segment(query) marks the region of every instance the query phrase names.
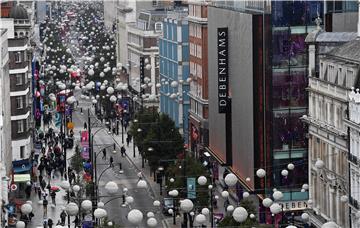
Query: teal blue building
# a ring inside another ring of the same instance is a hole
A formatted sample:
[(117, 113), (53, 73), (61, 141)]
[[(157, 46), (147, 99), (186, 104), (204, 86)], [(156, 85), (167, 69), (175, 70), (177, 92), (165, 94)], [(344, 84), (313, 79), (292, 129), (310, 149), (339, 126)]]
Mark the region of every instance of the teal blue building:
[(188, 110), (190, 107), (190, 103), (188, 93), (190, 87), (188, 82), (189, 74), (189, 35), (188, 22), (185, 16), (179, 15), (175, 17), (169, 17), (164, 19), (163, 24), (163, 36), (159, 39), (160, 73), (160, 79), (161, 83), (160, 94), (160, 111), (167, 114), (172, 118), (182, 134), (186, 143), (188, 142)]

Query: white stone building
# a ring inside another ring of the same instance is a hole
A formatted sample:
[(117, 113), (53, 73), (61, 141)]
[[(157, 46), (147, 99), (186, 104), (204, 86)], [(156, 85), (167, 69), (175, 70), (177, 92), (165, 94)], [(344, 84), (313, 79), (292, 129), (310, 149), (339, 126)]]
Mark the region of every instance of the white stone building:
[[(11, 139), (11, 124), (10, 101), (10, 89), (9, 66), (8, 43), (8, 33), (7, 29), (0, 29), (0, 91), (0, 157), (0, 208), (1, 208), (3, 201), (6, 205), (8, 202), (8, 188), (7, 190), (9, 176), (11, 175), (12, 150)], [(6, 211), (0, 210), (0, 223), (7, 219)]]
[(347, 157), (348, 153), (347, 134), (347, 128), (343, 120), (347, 118), (347, 102), (351, 87), (355, 86), (358, 80), (358, 76), (360, 61), (360, 39), (355, 39), (337, 47), (325, 54), (319, 59), (319, 74), (310, 74), (308, 87), (309, 97), (309, 114), (303, 118), (309, 125), (309, 187), (310, 185), (309, 197), (313, 211), (310, 215), (311, 221), (316, 227), (321, 227), (321, 225), (327, 221), (333, 221), (342, 227), (349, 227), (349, 210), (347, 204), (347, 195), (349, 191), (348, 178), (348, 166)]
[(349, 163), (350, 175), (349, 179), (350, 183), (349, 192), (349, 202), (351, 222), (351, 227), (359, 227), (360, 210), (359, 206), (360, 198), (360, 170), (359, 166), (360, 162), (360, 96), (359, 89), (356, 89), (356, 94), (353, 89), (349, 96), (349, 114), (348, 119), (344, 119), (345, 123), (349, 128)]

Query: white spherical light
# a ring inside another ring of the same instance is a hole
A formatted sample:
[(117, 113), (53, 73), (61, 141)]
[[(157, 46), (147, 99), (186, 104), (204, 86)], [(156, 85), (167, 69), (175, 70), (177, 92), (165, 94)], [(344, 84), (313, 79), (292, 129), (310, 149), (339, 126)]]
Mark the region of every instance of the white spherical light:
[(208, 208), (203, 208), (201, 211), (202, 214), (206, 216), (209, 215), (210, 211)]
[(188, 199), (185, 199), (180, 202), (180, 206), (181, 210), (182, 210), (187, 213), (191, 211), (192, 210), (194, 206), (192, 201)]
[(346, 195), (342, 195), (340, 198), (341, 202), (345, 203), (348, 202), (348, 196)]
[(26, 215), (30, 214), (32, 211), (32, 206), (30, 204), (26, 203), (22, 205), (21, 208), (20, 207), (22, 213)]
[(273, 203), (270, 207), (270, 209), (271, 213), (276, 214), (280, 213), (282, 210), (282, 206), (281, 208), (280, 204), (276, 203)]
[(233, 215), (234, 220), (241, 223), (242, 222), (243, 222), (247, 219), (248, 215), (248, 213), (245, 208), (241, 207), (237, 207), (233, 212), (232, 217)]
[(226, 211), (228, 212), (232, 212), (234, 210), (234, 206), (233, 205), (229, 205), (228, 207), (227, 205)]
[(254, 220), (255, 216), (254, 214), (250, 214), (249, 216), (252, 220), (253, 218)]
[(320, 159), (318, 158), (316, 162), (315, 163), (315, 167), (318, 169), (322, 169), (324, 166), (324, 162)]
[(105, 73), (104, 72), (100, 72), (99, 76), (101, 77), (101, 78), (105, 76)]
[(275, 200), (279, 200), (283, 198), (283, 193), (280, 191), (275, 191), (273, 194), (274, 201)]
[(168, 213), (171, 214), (173, 214), (174, 210), (173, 212), (173, 209), (169, 208), (171, 209), (168, 209)]
[(101, 208), (97, 208), (96, 210), (95, 208), (94, 215), (95, 217), (99, 219), (106, 217), (107, 214), (105, 210)]
[(263, 206), (267, 208), (268, 208), (272, 205), (273, 201), (269, 198), (265, 198), (262, 202)]
[(246, 198), (250, 196), (249, 192), (243, 192), (243, 198)]
[(176, 81), (172, 81), (170, 84), (170, 86), (174, 88), (178, 86), (178, 82)]
[(74, 185), (72, 188), (75, 193), (79, 192), (80, 190), (80, 186), (78, 185)]
[(174, 178), (170, 178), (169, 180), (172, 184), (175, 180)]
[(148, 212), (147, 215), (148, 218), (154, 217), (155, 216), (153, 212)]
[(108, 87), (107, 90), (108, 95), (109, 94), (113, 94), (114, 92), (114, 88), (112, 87)]
[(98, 208), (103, 208), (105, 206), (103, 202), (98, 202), (97, 204)]
[(237, 177), (232, 173), (230, 173), (226, 175), (224, 180), (227, 186), (228, 185), (230, 187), (235, 186), (237, 182)]
[(113, 194), (117, 193), (119, 189), (117, 184), (115, 182), (111, 181), (109, 181), (105, 186), (105, 190), (108, 192), (106, 193)]
[(223, 198), (228, 198), (229, 196), (229, 192), (227, 191), (222, 191), (221, 194)]
[(94, 70), (92, 69), (91, 68), (88, 72), (89, 77), (90, 76), (93, 76), (94, 74)]
[(265, 177), (266, 173), (267, 172), (263, 169), (259, 169), (256, 171), (256, 175), (260, 178), (261, 178)]
[(143, 215), (141, 211), (136, 209), (132, 209), (128, 214), (127, 219), (128, 217), (128, 221), (134, 225), (139, 225), (141, 222), (143, 218)]
[(339, 228), (339, 227), (335, 222), (331, 221), (329, 222), (328, 222), (322, 225), (321, 228)]
[(86, 211), (90, 210), (92, 207), (92, 202), (89, 200), (84, 200), (83, 202), (82, 200), (81, 207), (81, 208), (85, 210)]
[(137, 184), (137, 187), (140, 188), (144, 189), (147, 188), (147, 182), (144, 180), (139, 180)]
[(60, 187), (64, 189), (64, 190), (68, 190), (70, 188), (70, 184), (69, 181), (64, 180), (64, 181), (61, 182)]
[(308, 190), (309, 189), (309, 185), (307, 184), (303, 184), (302, 187), (302, 189)]
[(281, 175), (285, 177), (288, 176), (288, 170), (285, 169), (281, 171)]
[(205, 176), (202, 176), (198, 177), (197, 181), (199, 185), (205, 185), (207, 182), (207, 178)]
[(25, 222), (21, 221), (17, 221), (16, 224), (16, 228), (25, 228), (26, 224), (25, 226)]
[(132, 204), (134, 202), (134, 198), (132, 196), (128, 196), (125, 198), (125, 202), (129, 204)]
[(309, 220), (309, 214), (307, 213), (302, 213), (301, 216), (302, 220), (307, 221)]
[(153, 206), (158, 207), (161, 205), (160, 201), (156, 200), (153, 202)]
[(151, 227), (156, 227), (158, 223), (156, 219), (152, 217), (150, 218), (148, 218), (147, 223), (148, 226)]
[(295, 167), (293, 163), (289, 163), (287, 166), (288, 169), (290, 170), (294, 170)]
[(77, 215), (77, 214), (79, 210), (79, 209), (76, 203), (71, 202), (67, 204), (65, 208), (66, 211), (68, 215), (73, 216)]
[(206, 222), (206, 218), (205, 215), (201, 214), (199, 214), (195, 216), (195, 220), (198, 224), (202, 224)]
[(297, 227), (293, 225), (288, 225), (290, 226), (286, 226), (286, 228), (297, 228)]
[(115, 95), (112, 95), (110, 98), (111, 103), (112, 102), (116, 102), (117, 99)]

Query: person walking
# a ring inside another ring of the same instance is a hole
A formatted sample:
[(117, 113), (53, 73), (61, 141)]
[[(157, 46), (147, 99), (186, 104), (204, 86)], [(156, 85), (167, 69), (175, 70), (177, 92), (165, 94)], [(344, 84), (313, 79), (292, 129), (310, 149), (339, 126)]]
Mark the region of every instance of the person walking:
[(126, 154), (126, 150), (123, 144), (120, 150), (121, 151), (121, 155), (123, 158)]
[(126, 139), (127, 145), (128, 148), (129, 146), (130, 140), (129, 136), (128, 135)]
[(66, 225), (65, 224), (66, 216), (68, 215), (66, 213), (63, 209), (60, 215), (61, 223), (62, 226)]
[(110, 167), (114, 167), (113, 162), (113, 158), (114, 157), (110, 156)]
[(49, 218), (48, 221), (48, 227), (51, 228), (52, 228), (53, 224), (53, 222), (51, 218)]
[(43, 216), (46, 217), (47, 217), (47, 208), (48, 202), (46, 198), (47, 197), (44, 197), (43, 202)]
[(55, 201), (56, 197), (56, 192), (55, 191), (51, 191), (50, 195), (52, 200), (52, 204), (56, 206), (56, 199)]
[(106, 160), (106, 149), (103, 149), (102, 153), (103, 153), (102, 159), (105, 160)]

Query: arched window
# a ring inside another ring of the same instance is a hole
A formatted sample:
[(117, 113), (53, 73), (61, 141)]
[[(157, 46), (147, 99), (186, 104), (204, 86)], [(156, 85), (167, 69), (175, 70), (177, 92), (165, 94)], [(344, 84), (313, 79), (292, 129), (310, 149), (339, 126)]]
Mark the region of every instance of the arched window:
[(16, 31), (14, 34), (15, 38), (18, 38), (18, 33)]
[(23, 37), (24, 35), (24, 33), (22, 32), (20, 32), (20, 37)]

